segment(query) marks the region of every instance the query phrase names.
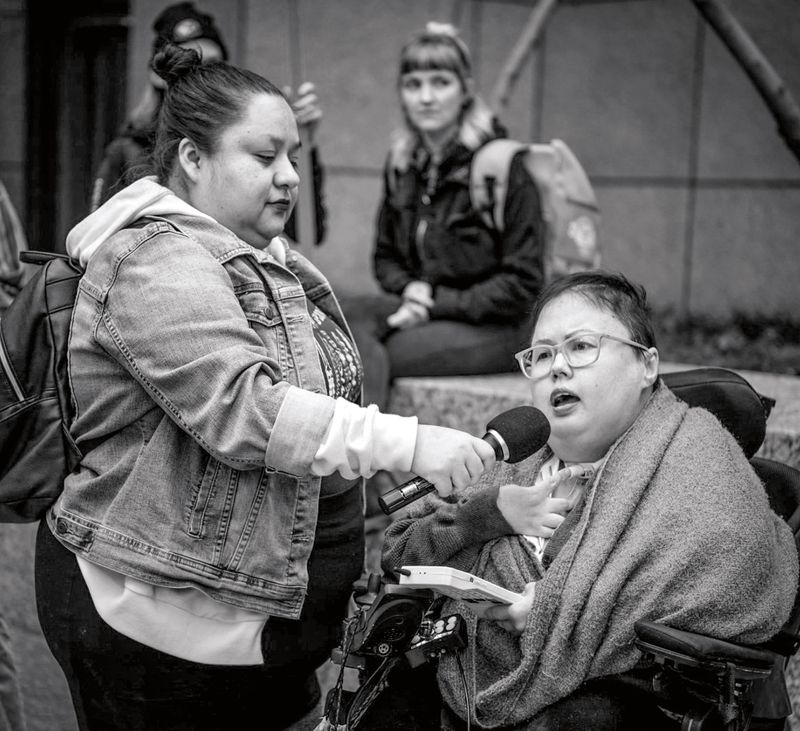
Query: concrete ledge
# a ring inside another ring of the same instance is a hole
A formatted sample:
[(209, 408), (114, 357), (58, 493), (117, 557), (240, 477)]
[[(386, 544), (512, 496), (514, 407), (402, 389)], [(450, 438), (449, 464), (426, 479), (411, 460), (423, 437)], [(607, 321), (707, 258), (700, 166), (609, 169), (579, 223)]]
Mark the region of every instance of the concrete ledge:
[[(487, 421), (497, 414), (510, 408), (530, 401), (529, 385), (519, 372), (507, 374), (455, 377), (400, 378), (395, 381), (390, 400), (389, 411), (403, 415), (417, 415), (421, 422), (459, 428), (477, 435), (483, 435)], [(766, 438), (757, 455), (780, 461), (800, 469), (800, 377), (737, 370), (761, 395), (772, 397), (777, 402), (768, 420)], [(663, 363), (661, 372), (691, 369), (698, 366)]]

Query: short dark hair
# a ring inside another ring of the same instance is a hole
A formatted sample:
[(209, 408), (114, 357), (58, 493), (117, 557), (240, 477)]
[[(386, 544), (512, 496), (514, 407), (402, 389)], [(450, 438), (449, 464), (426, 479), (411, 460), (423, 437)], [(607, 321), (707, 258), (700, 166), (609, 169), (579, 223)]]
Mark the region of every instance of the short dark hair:
[(651, 318), (651, 312), (644, 287), (633, 283), (622, 274), (596, 270), (566, 275), (554, 280), (541, 291), (534, 305), (531, 321), (533, 332), (545, 306), (561, 295), (567, 293), (574, 293), (582, 296), (597, 307), (607, 310), (623, 323), (629, 332), (631, 339), (649, 348), (657, 346)]
[(259, 74), (219, 61), (202, 64), (200, 55), (194, 50), (168, 43), (153, 59), (153, 70), (166, 81), (167, 87), (159, 112), (151, 161), (152, 169), (160, 184), (166, 184), (174, 170), (179, 142), (188, 137), (203, 152), (211, 154), (216, 150), (220, 137), (225, 130), (242, 119), (247, 104), (254, 95), (265, 94), (286, 99), (280, 89)]

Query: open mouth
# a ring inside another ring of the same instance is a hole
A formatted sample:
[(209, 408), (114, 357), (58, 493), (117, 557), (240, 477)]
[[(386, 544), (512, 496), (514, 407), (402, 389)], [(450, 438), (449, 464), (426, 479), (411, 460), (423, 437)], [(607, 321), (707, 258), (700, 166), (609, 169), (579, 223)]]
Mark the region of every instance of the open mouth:
[(570, 405), (578, 402), (579, 398), (574, 394), (568, 391), (559, 390), (552, 393), (550, 399), (551, 406), (556, 409)]

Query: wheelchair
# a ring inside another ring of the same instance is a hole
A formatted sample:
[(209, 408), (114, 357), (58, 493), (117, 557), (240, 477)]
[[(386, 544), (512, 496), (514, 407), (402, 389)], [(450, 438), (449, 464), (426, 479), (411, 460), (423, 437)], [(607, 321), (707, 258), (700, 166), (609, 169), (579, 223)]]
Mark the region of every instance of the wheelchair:
[[(388, 577), (373, 574), (354, 586), (355, 614), (344, 623), (342, 644), (332, 652), (331, 660), (341, 667), (339, 680), (328, 696), (323, 728), (341, 731), (376, 728), (370, 724), (370, 707), (385, 702), (397, 673), (426, 673), (424, 682), (415, 682), (415, 706), (436, 705), (435, 678), (428, 662), (447, 652), (459, 651), (466, 640), (460, 616), (440, 617), (437, 611), (441, 603), (430, 590), (401, 586)], [(656, 669), (652, 687), (660, 711), (682, 731), (788, 731), (786, 716), (773, 719), (754, 716), (754, 696), (786, 693), (783, 669), (800, 645), (800, 595), (784, 628), (766, 644), (756, 647), (740, 645), (646, 621), (637, 622), (635, 644)], [(765, 486), (772, 509), (790, 525), (800, 549), (800, 471), (775, 461), (754, 456), (765, 438), (767, 418), (776, 401), (757, 393), (743, 377), (724, 368), (700, 368), (662, 374), (665, 384), (689, 405), (707, 408), (734, 435)], [(404, 728), (422, 729), (435, 728), (430, 720), (412, 720)], [(414, 706), (391, 709), (395, 715), (414, 714)], [(350, 690), (345, 690), (343, 680), (346, 670), (351, 673)]]
[[(659, 672), (654, 681), (655, 689), (667, 699), (661, 709), (685, 731), (782, 731), (789, 728), (786, 718), (759, 717), (755, 698), (785, 692), (783, 669), (800, 646), (800, 593), (789, 618), (779, 633), (761, 646), (744, 646), (646, 621), (636, 622), (636, 644), (644, 656), (659, 665)], [(764, 485), (773, 511), (788, 522), (800, 550), (800, 471), (776, 461), (755, 456), (764, 439), (767, 419), (775, 401), (756, 393), (747, 381), (734, 372), (719, 368), (703, 368), (662, 375), (665, 384), (691, 406), (700, 406), (712, 412), (736, 438)]]

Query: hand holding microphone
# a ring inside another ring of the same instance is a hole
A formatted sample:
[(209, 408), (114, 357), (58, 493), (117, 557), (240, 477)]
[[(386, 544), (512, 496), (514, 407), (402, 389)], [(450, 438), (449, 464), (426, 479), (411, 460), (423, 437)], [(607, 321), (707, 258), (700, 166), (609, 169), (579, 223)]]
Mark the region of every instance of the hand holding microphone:
[(475, 481), (494, 464), (495, 454), (491, 447), (480, 439), (462, 431), (445, 427), (420, 424), (417, 430), (417, 436), (411, 470), (414, 474), (425, 475), (427, 483), (442, 496), (447, 496), (455, 489), (463, 488)]
[[(550, 434), (550, 425), (543, 413), (534, 407), (518, 406), (498, 415), (487, 424), (487, 431), (482, 440), (472, 438), (465, 443), (461, 432), (440, 427), (419, 426), (420, 430), (430, 429), (453, 433), (440, 441), (428, 438), (425, 431), (418, 434), (417, 448), (412, 466), (414, 472), (435, 475), (437, 471), (434, 466), (439, 465), (439, 479), (432, 482), (422, 477), (417, 477), (386, 493), (378, 499), (384, 514), (390, 514), (435, 489), (443, 496), (450, 494), (454, 486), (460, 488), (472, 483), (497, 459), (513, 463), (522, 461), (545, 445)], [(462, 467), (452, 467), (462, 459)], [(475, 455), (468, 454), (470, 449), (474, 449)]]

